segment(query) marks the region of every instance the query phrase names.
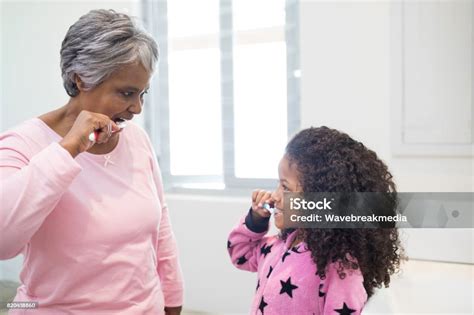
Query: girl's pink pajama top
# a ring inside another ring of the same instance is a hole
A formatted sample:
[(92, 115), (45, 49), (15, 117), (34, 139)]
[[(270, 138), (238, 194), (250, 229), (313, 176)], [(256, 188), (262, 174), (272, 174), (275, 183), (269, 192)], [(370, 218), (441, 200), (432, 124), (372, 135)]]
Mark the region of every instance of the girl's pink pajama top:
[(268, 219), (257, 222), (253, 222), (250, 211), (232, 230), (229, 236), (227, 245), (231, 260), (237, 268), (257, 273), (257, 283), (254, 297), (250, 310), (250, 314), (263, 314), (274, 315), (279, 314), (290, 315), (305, 315), (332, 314), (355, 315), (360, 314), (367, 300), (367, 296), (363, 283), (363, 277), (359, 270), (346, 271), (346, 276), (343, 280), (338, 276), (336, 263), (330, 264), (326, 272), (326, 277), (322, 280), (316, 273), (316, 267), (306, 243), (302, 242), (294, 247), (290, 247), (296, 236), (296, 232), (289, 234), (285, 242), (278, 236), (266, 236), (269, 227)]

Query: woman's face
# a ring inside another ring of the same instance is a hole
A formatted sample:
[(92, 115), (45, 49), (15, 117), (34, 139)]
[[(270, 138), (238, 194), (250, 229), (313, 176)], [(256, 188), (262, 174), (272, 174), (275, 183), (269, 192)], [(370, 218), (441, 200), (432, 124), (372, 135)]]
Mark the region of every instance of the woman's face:
[(298, 178), (298, 174), (295, 163), (290, 163), (290, 162), (286, 155), (284, 155), (279, 164), (278, 173), (279, 171), (279, 181), (277, 189), (273, 192), (272, 197), (275, 203), (275, 216), (274, 214), (275, 226), (279, 229), (283, 229), (283, 214), (282, 212), (284, 208), (284, 192), (301, 192), (301, 187)]
[(82, 82), (77, 81), (80, 92), (78, 96), (82, 108), (89, 111), (103, 114), (108, 116), (115, 121), (119, 118), (130, 120), (136, 115), (140, 114), (143, 106), (143, 97), (149, 87), (149, 83), (151, 76), (149, 72), (139, 63), (124, 65), (114, 72), (112, 75), (99, 85), (90, 90), (86, 91), (82, 88)]

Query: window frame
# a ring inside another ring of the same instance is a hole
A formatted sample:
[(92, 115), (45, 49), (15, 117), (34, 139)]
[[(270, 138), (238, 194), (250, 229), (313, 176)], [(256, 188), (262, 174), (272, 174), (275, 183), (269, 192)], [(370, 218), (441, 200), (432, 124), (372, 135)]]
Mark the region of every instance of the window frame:
[[(178, 192), (199, 192), (232, 191), (237, 192), (254, 188), (271, 189), (275, 187), (276, 179), (258, 178), (239, 178), (235, 176), (235, 167), (234, 154), (235, 144), (234, 140), (233, 91), (232, 80), (227, 79), (233, 77), (233, 50), (234, 38), (232, 14), (232, 0), (219, 0), (219, 46), (221, 53), (220, 65), (221, 71), (221, 95), (223, 175), (171, 175), (170, 150), (169, 116), (168, 63), (168, 46), (167, 1), (142, 0), (142, 15), (145, 26), (159, 44), (159, 69), (152, 80), (150, 92), (147, 96), (147, 103), (156, 105), (146, 107), (144, 123), (156, 152), (160, 165), (165, 189)], [(297, 0), (285, 0), (286, 19), (284, 29), (285, 33), (287, 74), (287, 134), (289, 138), (300, 129), (300, 77), (299, 48), (299, 5)], [(225, 188), (185, 188), (181, 186), (194, 182), (209, 184), (222, 182)]]

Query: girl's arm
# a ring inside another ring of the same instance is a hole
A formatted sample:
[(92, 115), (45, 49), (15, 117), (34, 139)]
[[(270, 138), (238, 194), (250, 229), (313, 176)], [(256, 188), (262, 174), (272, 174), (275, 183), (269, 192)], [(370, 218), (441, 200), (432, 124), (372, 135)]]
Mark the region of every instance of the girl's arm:
[(232, 263), (238, 268), (244, 270), (255, 272), (258, 270), (258, 265), (261, 257), (260, 252), (261, 245), (266, 241), (267, 237), (265, 237), (269, 227), (269, 218), (264, 218), (252, 215), (252, 209), (250, 209), (247, 215), (241, 219), (237, 225), (232, 230), (228, 238), (227, 247)]
[(0, 259), (10, 259), (19, 254), (55, 207), (76, 176), (80, 173), (81, 167), (64, 148), (57, 143), (53, 143), (31, 157), (29, 144), (20, 136), (11, 132), (0, 135)]
[(321, 283), (319, 290), (319, 297), (322, 302), (323, 315), (327, 315), (346, 314), (357, 315), (361, 314), (363, 308), (367, 300), (367, 295), (363, 283), (363, 277), (359, 270), (353, 270), (349, 271), (345, 270), (346, 275), (343, 280), (339, 276), (336, 269), (336, 265), (334, 263), (329, 266), (326, 277)]

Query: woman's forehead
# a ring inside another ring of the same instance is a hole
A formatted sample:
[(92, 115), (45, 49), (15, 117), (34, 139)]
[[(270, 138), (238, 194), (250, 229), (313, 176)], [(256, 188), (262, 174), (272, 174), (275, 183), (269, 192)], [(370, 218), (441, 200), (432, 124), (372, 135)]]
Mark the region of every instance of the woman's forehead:
[(142, 89), (146, 88), (149, 84), (150, 77), (150, 73), (140, 64), (132, 64), (130, 65), (125, 65), (121, 67), (111, 75), (110, 79), (121, 85), (138, 89)]

